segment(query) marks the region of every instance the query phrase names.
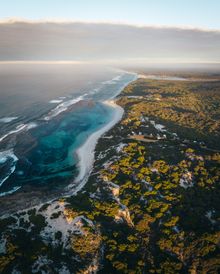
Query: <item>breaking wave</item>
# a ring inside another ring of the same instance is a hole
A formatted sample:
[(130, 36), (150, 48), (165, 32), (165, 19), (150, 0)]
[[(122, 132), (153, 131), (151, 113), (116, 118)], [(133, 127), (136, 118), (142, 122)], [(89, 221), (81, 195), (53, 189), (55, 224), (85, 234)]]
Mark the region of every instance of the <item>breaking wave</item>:
[(84, 95), (78, 97), (74, 99), (73, 99), (63, 102), (60, 104), (55, 108), (50, 111), (49, 114), (44, 117), (44, 120), (49, 121), (47, 120), (51, 120), (54, 116), (55, 117), (61, 113), (65, 111), (71, 106), (74, 104), (75, 104), (80, 101), (86, 96)]
[(18, 160), (17, 156), (14, 154), (13, 149), (9, 149), (11, 150), (1, 151), (0, 154), (0, 186), (4, 185), (3, 184), (10, 176), (15, 170), (16, 166), (16, 164)]
[(21, 124), (16, 127), (15, 129), (10, 131), (1, 137), (0, 138), (0, 142), (4, 140), (4, 139), (10, 135), (21, 132), (22, 131), (31, 129), (37, 127), (37, 124), (33, 122), (31, 123), (25, 124)]
[(18, 119), (18, 117), (2, 117), (4, 118), (0, 118), (0, 123), (9, 123), (14, 120)]

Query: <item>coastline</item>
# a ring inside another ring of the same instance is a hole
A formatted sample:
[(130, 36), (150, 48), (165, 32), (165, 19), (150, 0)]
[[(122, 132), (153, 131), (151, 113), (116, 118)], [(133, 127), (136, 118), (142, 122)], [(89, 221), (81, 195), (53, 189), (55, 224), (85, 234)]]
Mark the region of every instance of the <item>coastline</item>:
[(72, 184), (71, 183), (66, 187), (64, 197), (67, 197), (72, 195), (76, 195), (85, 185), (89, 179), (90, 175), (92, 171), (95, 160), (95, 152), (96, 146), (98, 142), (102, 135), (103, 135), (115, 126), (122, 118), (124, 113), (124, 109), (116, 103), (117, 99), (116, 99), (127, 86), (138, 79), (138, 74), (133, 72), (125, 72), (136, 76), (127, 83), (123, 85), (121, 89), (112, 97), (102, 102), (104, 104), (114, 109), (115, 110), (113, 115), (112, 120), (103, 127), (97, 131), (91, 134), (87, 139), (75, 152), (78, 159), (79, 160), (77, 165), (79, 169), (79, 173), (74, 180)]
[[(102, 135), (103, 135), (110, 130), (121, 120), (124, 113), (124, 109), (116, 103), (118, 97), (125, 88), (137, 79), (137, 73), (134, 78), (122, 86), (120, 90), (115, 93), (113, 97), (109, 97), (107, 100), (100, 102), (109, 107), (113, 108), (113, 112), (111, 120), (101, 128), (97, 131), (91, 134), (87, 139), (77, 150), (73, 152), (79, 160), (77, 165), (79, 170), (77, 177), (72, 179), (72, 182), (65, 186), (63, 190), (51, 193), (46, 190), (43, 191), (45, 195), (41, 195), (38, 189), (33, 189), (29, 192), (29, 186), (23, 190), (17, 192), (12, 195), (1, 197), (1, 200), (3, 208), (1, 211), (2, 216), (6, 216), (8, 214), (12, 214), (17, 211), (19, 212), (25, 210), (27, 210), (46, 203), (52, 203), (61, 197), (69, 197), (72, 195), (76, 195), (85, 185), (89, 179), (94, 167), (96, 147), (97, 144)], [(23, 197), (26, 196), (25, 203), (19, 204), (16, 197)], [(5, 202), (9, 200), (9, 203), (5, 203)], [(30, 195), (32, 198), (29, 200)], [(27, 191), (29, 194), (28, 196)]]
[[(87, 139), (82, 145), (82, 146), (77, 149), (75, 153), (76, 153), (79, 160), (78, 165), (79, 169), (79, 173), (74, 181), (74, 183), (67, 186), (68, 192), (68, 196), (73, 195), (80, 191), (87, 182), (92, 171), (94, 162), (95, 160), (95, 151), (96, 145), (101, 136), (111, 129), (112, 128), (121, 120), (124, 113), (124, 109), (118, 105), (116, 104), (116, 100), (107, 100), (103, 102), (102, 103), (114, 109), (114, 113), (112, 118), (109, 123), (108, 123), (103, 127), (97, 131), (91, 134)], [(75, 188), (73, 189), (71, 191), (71, 188)]]
[[(113, 273), (118, 271), (118, 261), (128, 272), (144, 271), (144, 264), (138, 263), (147, 258), (149, 266), (155, 271), (162, 268), (164, 262), (170, 263), (170, 250), (164, 252), (164, 226), (170, 237), (168, 243), (172, 243), (175, 247), (172, 251), (175, 256), (173, 260), (176, 274), (181, 269), (192, 269), (194, 262), (185, 264), (179, 256), (179, 247), (182, 243), (186, 246), (185, 255), (193, 247), (194, 254), (199, 254), (195, 259), (195, 263), (205, 261), (205, 256), (200, 257), (200, 248), (197, 243), (201, 241), (203, 246), (210, 251), (208, 255), (216, 261), (216, 256), (212, 253), (213, 247), (217, 249), (217, 216), (212, 213), (218, 206), (218, 194), (217, 190), (218, 176), (218, 165), (213, 162), (212, 153), (206, 158), (207, 154), (199, 144), (194, 142), (194, 138), (185, 143), (185, 136), (180, 135), (178, 123), (174, 128), (167, 124), (166, 138), (160, 138), (163, 133), (157, 123), (165, 124), (160, 120), (149, 118), (149, 113), (155, 105), (155, 117), (158, 107), (163, 108), (159, 100), (153, 99), (149, 100), (147, 88), (151, 88), (150, 81), (146, 81), (144, 88), (141, 81), (137, 81), (124, 91), (114, 100), (109, 100), (102, 102), (114, 108), (105, 124), (95, 132), (88, 137), (78, 150), (82, 175), (78, 191), (76, 189), (77, 185), (73, 185), (69, 192), (59, 193), (57, 197), (49, 202), (41, 203), (34, 207), (8, 215), (3, 221), (2, 246), (6, 248), (11, 239), (3, 235), (16, 235), (11, 241), (15, 245), (20, 240), (18, 247), (19, 252), (23, 250), (23, 239), (40, 242), (46, 248), (50, 246), (49, 252), (45, 253), (45, 264), (58, 263), (66, 266), (69, 274), (76, 271), (85, 273), (91, 268), (98, 272)], [(157, 83), (159, 94), (166, 95), (167, 89), (172, 91), (171, 96), (163, 98), (164, 103), (172, 101), (176, 105), (176, 94), (173, 90), (173, 82), (168, 83), (166, 90), (162, 81)], [(199, 179), (205, 183), (206, 173), (200, 174), (198, 178), (194, 177), (195, 172), (201, 165), (201, 160), (204, 164), (205, 171), (212, 175), (213, 181), (199, 186), (201, 196), (197, 195)], [(140, 132), (149, 136), (152, 132), (155, 142), (150, 143), (135, 139), (131, 142), (130, 135)], [(35, 259), (26, 263), (30, 269), (41, 269), (41, 260)], [(143, 87), (141, 99), (136, 96), (137, 86)], [(180, 95), (187, 98), (188, 94), (182, 93), (186, 84), (182, 82)], [(214, 203), (209, 203), (210, 196), (206, 193), (209, 186)], [(117, 123), (120, 119), (118, 107), (123, 109), (121, 121)], [(10, 263), (16, 270), (17, 262), (12, 259)], [(37, 252), (42, 256), (42, 247), (37, 245)], [(35, 250), (30, 250), (30, 256), (37, 254)], [(207, 213), (200, 218), (196, 217), (202, 212)], [(143, 102), (150, 108), (142, 109)], [(152, 257), (157, 264), (151, 266)], [(158, 254), (165, 259), (158, 261)], [(204, 242), (204, 236), (208, 235), (208, 240)], [(93, 161), (87, 155), (93, 155)], [(192, 226), (192, 217), (196, 224)], [(184, 232), (187, 238), (181, 238)], [(201, 197), (205, 201), (200, 204)], [(23, 261), (18, 263), (23, 267)], [(196, 203), (191, 203), (192, 198)], [(152, 82), (153, 88), (156, 82)], [(107, 130), (107, 134), (101, 137)], [(7, 251), (6, 256), (11, 254)], [(26, 256), (25, 252), (21, 259)], [(192, 216), (189, 212), (194, 212)]]
[(144, 75), (135, 73), (130, 73), (136, 76), (133, 80), (123, 86), (123, 87), (114, 97), (110, 98), (102, 103), (107, 105), (115, 109), (115, 112), (111, 121), (103, 127), (97, 131), (91, 134), (88, 138), (76, 151), (77, 156), (79, 160), (78, 165), (79, 169), (79, 173), (73, 183), (67, 186), (68, 191), (65, 197), (71, 196), (72, 195), (76, 195), (85, 185), (89, 179), (94, 167), (95, 157), (96, 146), (98, 142), (102, 135), (103, 135), (114, 127), (122, 118), (125, 111), (121, 106), (117, 104), (117, 97), (122, 93), (125, 88), (138, 79), (160, 80), (177, 81), (187, 81), (187, 78), (177, 77), (173, 76), (173, 77), (166, 76), (162, 77), (154, 75), (149, 75), (149, 77)]
[[(46, 191), (46, 195), (41, 196), (41, 193), (37, 190), (33, 190), (27, 194), (33, 197), (29, 203), (26, 199), (26, 206), (24, 206), (24, 203), (19, 204), (15, 202), (17, 197), (26, 195), (27, 190), (15, 193), (11, 196), (10, 201), (10, 207), (9, 205), (1, 211), (1, 218), (9, 216), (9, 214), (13, 214), (16, 212), (18, 213), (23, 211), (27, 211), (31, 209), (40, 207), (47, 203), (51, 204), (58, 201), (60, 197), (65, 198), (75, 195), (83, 188), (89, 179), (91, 173), (93, 169), (93, 165), (95, 160), (95, 149), (98, 142), (101, 136), (111, 129), (121, 120), (124, 113), (124, 109), (116, 104), (116, 100), (110, 100), (102, 101), (102, 103), (115, 109), (111, 120), (106, 125), (90, 135), (87, 139), (74, 153), (76, 153), (79, 160), (78, 165), (79, 169), (79, 173), (72, 183), (66, 186), (63, 191), (52, 194), (51, 195)], [(1, 198), (6, 199), (6, 196)], [(48, 195), (49, 199), (46, 198)], [(20, 201), (21, 197), (18, 200)]]

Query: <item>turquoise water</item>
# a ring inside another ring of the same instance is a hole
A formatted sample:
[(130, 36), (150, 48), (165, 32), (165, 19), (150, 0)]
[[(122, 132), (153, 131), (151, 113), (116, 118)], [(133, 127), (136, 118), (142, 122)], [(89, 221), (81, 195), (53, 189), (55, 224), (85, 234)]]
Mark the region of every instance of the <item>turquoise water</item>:
[[(21, 128), (16, 133), (10, 134), (0, 143), (0, 196), (6, 195), (18, 190), (27, 185), (32, 186), (39, 187), (43, 186), (51, 189), (57, 189), (62, 188), (73, 182), (78, 173), (78, 159), (75, 151), (81, 146), (92, 133), (97, 131), (111, 121), (115, 110), (102, 102), (115, 96), (131, 81), (135, 79), (134, 74), (125, 73), (107, 81), (101, 82), (96, 88), (82, 92), (79, 97), (70, 96), (55, 106), (53, 110), (41, 115), (38, 119), (30, 120), (28, 124), (21, 124)], [(33, 108), (35, 114), (37, 110)]]
[[(21, 156), (15, 171), (3, 186), (2, 191), (8, 192), (13, 187), (28, 184), (40, 185), (51, 184), (55, 187), (59, 187), (65, 184), (77, 174), (77, 156), (74, 152), (84, 143), (88, 136), (102, 127), (106, 124), (111, 121), (113, 113), (113, 109), (101, 103), (96, 103), (78, 108), (64, 115), (60, 121), (52, 120), (45, 126), (45, 124), (36, 128), (31, 131), (31, 137), (38, 143), (22, 157)], [(23, 143), (22, 150), (27, 150), (29, 145), (27, 142), (27, 148)]]

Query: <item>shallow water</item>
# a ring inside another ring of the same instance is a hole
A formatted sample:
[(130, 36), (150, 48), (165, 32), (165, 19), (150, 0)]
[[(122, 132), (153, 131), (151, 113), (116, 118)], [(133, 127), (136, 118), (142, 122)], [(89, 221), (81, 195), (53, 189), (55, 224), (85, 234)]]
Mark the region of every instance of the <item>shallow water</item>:
[[(87, 86), (83, 82), (81, 92), (78, 85), (71, 94), (64, 90), (60, 93), (56, 90), (56, 96), (52, 96), (53, 91), (47, 91), (47, 102), (43, 99), (45, 95), (42, 95), (39, 111), (34, 98), (28, 107), (28, 113), (23, 116), (16, 112), (14, 106), (9, 110), (8, 117), (19, 117), (15, 119), (7, 119), (8, 123), (2, 123), (5, 128), (1, 127), (0, 144), (0, 196), (10, 194), (26, 185), (43, 186), (47, 186), (53, 189), (62, 188), (74, 180), (78, 172), (77, 165), (78, 160), (75, 152), (93, 132), (97, 131), (111, 120), (113, 115), (114, 109), (102, 103), (102, 102), (115, 96), (131, 81), (136, 77), (132, 74), (110, 70), (106, 69), (105, 73), (102, 71), (100, 76), (96, 70), (97, 77), (93, 78), (93, 83), (85, 78)], [(41, 86), (37, 87), (40, 91)], [(7, 117), (0, 116), (3, 119)]]
[[(27, 141), (14, 147), (14, 153), (20, 155), (17, 163), (16, 164), (16, 169), (7, 180), (7, 184), (3, 184), (1, 189), (4, 193), (8, 191), (13, 187), (18, 186), (22, 186), (26, 184), (37, 184), (39, 185), (51, 183), (55, 187), (59, 187), (69, 181), (76, 173), (77, 158), (74, 152), (86, 139), (89, 135), (110, 121), (113, 110), (100, 103), (89, 103), (84, 106), (77, 106), (74, 110), (67, 113), (66, 112), (60, 120), (54, 119), (47, 123), (39, 126), (27, 133), (22, 135), (22, 139), (26, 139)], [(34, 143), (33, 148), (29, 150), (29, 147)]]

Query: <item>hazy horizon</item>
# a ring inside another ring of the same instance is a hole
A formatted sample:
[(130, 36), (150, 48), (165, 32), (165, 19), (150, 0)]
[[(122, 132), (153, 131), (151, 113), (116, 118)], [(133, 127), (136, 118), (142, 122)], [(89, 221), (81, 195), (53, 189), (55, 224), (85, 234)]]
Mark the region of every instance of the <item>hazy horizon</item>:
[(114, 64), (130, 65), (135, 64), (176, 64), (187, 63), (191, 64), (220, 63), (220, 30), (209, 30), (193, 28), (153, 26), (139, 26), (122, 24), (75, 22), (52, 22), (6, 21), (0, 23), (0, 34), (3, 42), (0, 45), (0, 62), (21, 61), (37, 61), (41, 62), (54, 61), (67, 61)]

